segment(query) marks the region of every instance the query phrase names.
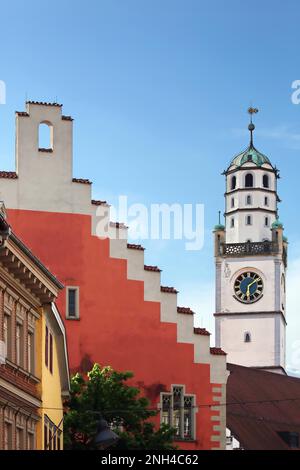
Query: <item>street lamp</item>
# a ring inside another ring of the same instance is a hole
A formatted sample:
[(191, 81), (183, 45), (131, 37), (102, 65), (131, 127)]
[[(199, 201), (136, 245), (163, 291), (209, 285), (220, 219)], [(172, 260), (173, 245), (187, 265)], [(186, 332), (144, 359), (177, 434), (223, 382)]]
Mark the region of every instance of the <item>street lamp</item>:
[(95, 437), (94, 442), (97, 447), (97, 448), (102, 450), (106, 449), (114, 444), (120, 439), (118, 435), (111, 430), (106, 420), (101, 417), (100, 418), (97, 427), (97, 433)]

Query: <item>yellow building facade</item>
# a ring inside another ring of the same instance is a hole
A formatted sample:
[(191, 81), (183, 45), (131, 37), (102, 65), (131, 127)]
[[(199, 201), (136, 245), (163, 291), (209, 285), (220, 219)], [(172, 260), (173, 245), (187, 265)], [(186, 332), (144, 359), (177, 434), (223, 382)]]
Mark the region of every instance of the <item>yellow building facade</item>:
[(54, 302), (63, 286), (34, 255), (14, 233), (6, 220), (4, 207), (0, 205), (0, 450), (59, 450), (63, 448), (63, 402), (69, 391), (69, 373), (65, 329)]

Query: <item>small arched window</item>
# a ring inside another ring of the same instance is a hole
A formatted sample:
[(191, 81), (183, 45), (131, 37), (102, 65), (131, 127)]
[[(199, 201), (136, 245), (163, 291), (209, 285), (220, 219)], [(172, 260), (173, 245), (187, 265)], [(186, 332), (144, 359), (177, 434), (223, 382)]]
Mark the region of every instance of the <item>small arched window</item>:
[(232, 216), (231, 221), (231, 228), (235, 227), (234, 226), (234, 219)]
[(230, 185), (231, 190), (234, 190), (236, 187), (236, 176), (232, 176), (231, 181), (231, 187)]
[(265, 226), (267, 226), (268, 228), (269, 224), (269, 218), (267, 217), (265, 217)]
[(265, 188), (269, 188), (269, 176), (266, 174), (264, 174), (263, 177), (263, 187)]
[(231, 207), (233, 208), (235, 206), (235, 202), (234, 198), (231, 198)]
[(246, 218), (246, 225), (252, 225), (252, 216), (251, 215), (247, 215)]
[(248, 343), (251, 342), (251, 336), (250, 332), (245, 332), (244, 337), (244, 342)]
[(268, 197), (265, 197), (264, 200), (264, 205), (267, 206), (269, 205), (269, 201)]
[(246, 203), (247, 205), (251, 205), (252, 203), (252, 199), (251, 195), (247, 195), (246, 198)]
[(245, 179), (245, 187), (253, 187), (253, 175), (251, 173), (247, 173), (249, 174), (246, 174)]
[(39, 151), (53, 152), (53, 127), (51, 123), (47, 121), (42, 121), (39, 126), (38, 143), (38, 147)]

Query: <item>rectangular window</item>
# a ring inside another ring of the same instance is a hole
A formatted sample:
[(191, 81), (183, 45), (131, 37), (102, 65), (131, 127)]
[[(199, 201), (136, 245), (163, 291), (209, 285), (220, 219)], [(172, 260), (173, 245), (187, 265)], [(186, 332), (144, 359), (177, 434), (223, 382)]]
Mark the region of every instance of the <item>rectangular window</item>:
[(27, 449), (30, 450), (34, 450), (35, 448), (35, 436), (33, 432), (28, 432), (27, 437)]
[(52, 374), (53, 372), (53, 336), (50, 332), (49, 334), (49, 369)]
[(27, 360), (28, 358), (27, 370), (32, 374), (34, 374), (34, 368), (35, 370), (34, 363), (34, 350), (35, 352), (34, 345), (34, 336), (33, 332), (28, 332), (27, 338), (28, 354)]
[(4, 341), (6, 345), (6, 350), (7, 358), (10, 359), (11, 359), (11, 349), (12, 351), (11, 344), (11, 317), (7, 315), (4, 315)]
[(57, 433), (57, 450), (61, 450), (61, 433), (59, 430)]
[(175, 435), (177, 439), (184, 440), (190, 440), (194, 438), (194, 397), (190, 395), (184, 395), (184, 388), (179, 386), (174, 386), (171, 393), (162, 394), (161, 422), (174, 428), (175, 428)]
[(169, 394), (164, 394), (162, 397), (162, 423), (167, 425), (170, 426), (171, 426), (171, 395)]
[(62, 432), (61, 431), (46, 415), (44, 418), (44, 450), (60, 450), (62, 446), (61, 441)]
[(44, 425), (44, 450), (47, 450), (48, 448), (48, 427), (46, 423)]
[(268, 217), (265, 217), (265, 226), (269, 226), (269, 221)]
[(4, 449), (7, 450), (12, 450), (12, 424), (7, 422), (5, 422), (4, 427)]
[(24, 353), (23, 340), (23, 327), (21, 324), (17, 324), (16, 329), (16, 362), (19, 366), (23, 366), (23, 357)]
[(79, 317), (79, 291), (78, 287), (67, 287), (67, 306), (66, 310), (67, 314), (67, 318), (72, 319), (78, 319)]
[(24, 432), (23, 428), (16, 427), (16, 450), (23, 450), (24, 448)]
[(48, 328), (46, 325), (45, 332), (45, 364), (47, 368), (48, 366), (49, 359), (48, 356), (48, 352), (49, 344), (48, 346), (49, 339), (49, 335)]
[(187, 439), (191, 439), (193, 434), (192, 427), (192, 421), (193, 401), (193, 397), (189, 396), (185, 396), (184, 399), (184, 438)]

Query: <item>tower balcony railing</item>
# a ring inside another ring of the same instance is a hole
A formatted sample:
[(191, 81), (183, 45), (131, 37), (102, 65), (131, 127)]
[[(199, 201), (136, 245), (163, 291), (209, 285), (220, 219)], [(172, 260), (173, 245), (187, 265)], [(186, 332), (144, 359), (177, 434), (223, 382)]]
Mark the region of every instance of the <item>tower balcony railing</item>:
[(220, 254), (223, 255), (241, 256), (245, 256), (265, 255), (274, 254), (274, 255), (279, 253), (279, 247), (278, 243), (270, 241), (265, 241), (261, 242), (256, 242), (234, 243), (224, 243), (220, 245)]

